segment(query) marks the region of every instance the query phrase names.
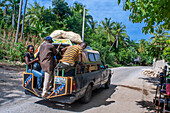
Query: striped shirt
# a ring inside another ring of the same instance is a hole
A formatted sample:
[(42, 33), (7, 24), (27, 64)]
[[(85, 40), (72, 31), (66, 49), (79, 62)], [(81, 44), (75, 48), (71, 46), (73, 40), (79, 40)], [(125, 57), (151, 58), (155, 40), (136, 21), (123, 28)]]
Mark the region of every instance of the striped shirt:
[(64, 62), (74, 65), (76, 60), (77, 60), (78, 56), (78, 55), (82, 53), (82, 47), (79, 45), (72, 45), (74, 46), (69, 46), (65, 52), (63, 58), (62, 57), (61, 62)]

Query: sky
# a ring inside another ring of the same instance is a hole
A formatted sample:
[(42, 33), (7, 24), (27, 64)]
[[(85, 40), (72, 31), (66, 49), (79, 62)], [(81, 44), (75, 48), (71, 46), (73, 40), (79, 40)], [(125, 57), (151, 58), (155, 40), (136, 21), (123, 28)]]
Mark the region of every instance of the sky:
[[(123, 4), (118, 5), (117, 0), (64, 0), (69, 4), (67, 5), (72, 6), (74, 2), (76, 2), (81, 3), (87, 7), (85, 8), (89, 10), (89, 14), (92, 15), (94, 20), (99, 22), (105, 19), (106, 18), (111, 18), (112, 21), (117, 22), (122, 22), (122, 24), (126, 25), (126, 29), (127, 33), (130, 37), (131, 40), (136, 40), (137, 42), (142, 39), (150, 40), (148, 39), (153, 36), (149, 34), (145, 35), (146, 34), (142, 33), (142, 27), (146, 26), (145, 25), (145, 23), (132, 23), (129, 19), (130, 12), (128, 11), (123, 11)], [(34, 1), (36, 1), (47, 8), (52, 5), (52, 4), (51, 0), (28, 0), (28, 4), (29, 3), (33, 4)]]

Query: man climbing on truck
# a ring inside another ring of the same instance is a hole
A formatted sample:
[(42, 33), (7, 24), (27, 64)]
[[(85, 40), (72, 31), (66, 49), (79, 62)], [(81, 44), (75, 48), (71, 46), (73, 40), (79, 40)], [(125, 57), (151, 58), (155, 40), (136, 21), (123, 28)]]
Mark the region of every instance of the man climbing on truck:
[(60, 68), (64, 69), (66, 74), (68, 72), (75, 66), (75, 63), (78, 57), (79, 59), (79, 64), (81, 67), (82, 59), (82, 50), (84, 50), (87, 46), (88, 45), (84, 42), (83, 42), (79, 45), (75, 45), (67, 47), (62, 49), (61, 51), (65, 51), (65, 52), (62, 59), (61, 59), (59, 64), (56, 66), (55, 71), (55, 72)]

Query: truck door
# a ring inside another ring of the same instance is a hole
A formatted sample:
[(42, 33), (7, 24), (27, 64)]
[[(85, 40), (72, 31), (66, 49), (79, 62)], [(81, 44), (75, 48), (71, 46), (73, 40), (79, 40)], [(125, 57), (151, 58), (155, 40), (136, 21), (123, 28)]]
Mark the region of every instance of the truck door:
[(108, 75), (107, 75), (105, 66), (102, 60), (100, 65), (101, 69), (100, 71), (101, 75), (101, 84), (107, 83), (106, 82), (108, 78)]
[(93, 79), (95, 84), (93, 84), (97, 87), (100, 86), (101, 82), (100, 83), (101, 79), (101, 73), (99, 69), (98, 71), (98, 65), (97, 67), (98, 61), (98, 57), (96, 57), (97, 54), (100, 58), (99, 54), (91, 53), (89, 51), (88, 56), (89, 60), (91, 64), (89, 68), (90, 73), (89, 74), (93, 76), (91, 77), (95, 77)]

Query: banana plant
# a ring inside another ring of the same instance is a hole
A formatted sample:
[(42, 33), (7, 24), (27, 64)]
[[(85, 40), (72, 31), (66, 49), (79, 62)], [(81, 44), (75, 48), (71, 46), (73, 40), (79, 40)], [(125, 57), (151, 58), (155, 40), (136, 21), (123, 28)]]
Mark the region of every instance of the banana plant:
[(35, 36), (36, 39), (36, 43), (39, 39), (40, 40), (48, 34), (48, 30), (52, 27), (51, 26), (47, 26), (43, 24), (42, 23), (42, 22), (37, 21), (39, 22), (35, 23), (32, 27), (31, 25), (30, 28), (32, 32), (36, 37)]

